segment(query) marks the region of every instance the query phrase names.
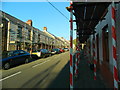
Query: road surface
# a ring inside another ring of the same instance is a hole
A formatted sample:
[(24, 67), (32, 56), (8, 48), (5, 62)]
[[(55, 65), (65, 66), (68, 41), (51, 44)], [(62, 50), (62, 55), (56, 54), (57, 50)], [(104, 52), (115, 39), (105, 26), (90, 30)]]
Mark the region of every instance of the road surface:
[(8, 70), (1, 70), (2, 72), (2, 79), (0, 79), (0, 84), (2, 81), (2, 88), (69, 88), (69, 52), (65, 52), (63, 53), (54, 55), (50, 57), (39, 59), (34, 61), (27, 64), (23, 64), (12, 68)]

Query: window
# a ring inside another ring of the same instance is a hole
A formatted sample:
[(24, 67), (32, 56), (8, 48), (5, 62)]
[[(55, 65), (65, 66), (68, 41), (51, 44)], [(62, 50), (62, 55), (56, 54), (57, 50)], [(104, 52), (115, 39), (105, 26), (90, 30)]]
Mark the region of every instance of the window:
[(12, 54), (15, 56), (19, 55), (19, 53), (20, 52), (16, 51)]
[(15, 41), (17, 37), (17, 25), (13, 22), (11, 22), (10, 29), (10, 41)]
[(38, 34), (38, 42), (40, 42), (40, 34)]
[(8, 56), (13, 56), (13, 52), (8, 52)]
[(21, 54), (25, 54), (25, 52), (23, 51), (19, 51), (20, 56)]
[(17, 38), (22, 38), (22, 27), (20, 26), (18, 26), (18, 29)]

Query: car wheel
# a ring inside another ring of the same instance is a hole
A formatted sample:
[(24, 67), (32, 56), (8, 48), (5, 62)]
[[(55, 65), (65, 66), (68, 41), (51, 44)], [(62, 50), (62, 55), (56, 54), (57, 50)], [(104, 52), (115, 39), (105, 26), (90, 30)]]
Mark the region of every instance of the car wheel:
[(8, 62), (4, 64), (3, 69), (7, 70), (8, 69), (10, 68), (10, 63)]
[(29, 59), (27, 57), (25, 60), (25, 64), (29, 62)]

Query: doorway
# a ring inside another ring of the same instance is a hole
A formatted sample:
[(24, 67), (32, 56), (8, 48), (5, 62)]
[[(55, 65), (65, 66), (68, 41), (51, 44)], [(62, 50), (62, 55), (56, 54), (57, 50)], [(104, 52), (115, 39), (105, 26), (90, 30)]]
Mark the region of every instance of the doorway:
[(109, 45), (108, 32), (108, 25), (106, 25), (102, 30), (102, 39), (103, 53), (103, 60), (105, 63), (109, 63)]

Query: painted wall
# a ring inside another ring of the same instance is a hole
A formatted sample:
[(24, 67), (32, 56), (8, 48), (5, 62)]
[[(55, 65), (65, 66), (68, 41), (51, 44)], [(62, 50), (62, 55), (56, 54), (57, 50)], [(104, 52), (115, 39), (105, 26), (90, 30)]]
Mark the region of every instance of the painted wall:
[(116, 24), (116, 28), (117, 42), (117, 56), (118, 66), (119, 76), (118, 74), (119, 78), (120, 81), (120, 4), (115, 7), (117, 8), (116, 15), (116, 21), (117, 19)]

